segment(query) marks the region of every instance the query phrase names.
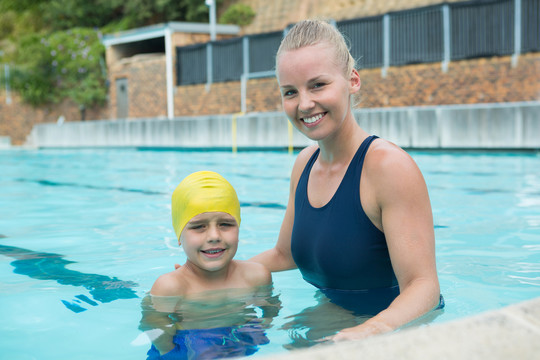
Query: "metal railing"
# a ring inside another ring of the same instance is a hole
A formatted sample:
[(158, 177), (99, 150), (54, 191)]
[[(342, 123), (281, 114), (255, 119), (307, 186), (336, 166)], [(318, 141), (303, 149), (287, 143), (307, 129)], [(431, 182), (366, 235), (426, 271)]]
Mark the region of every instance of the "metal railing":
[[(513, 65), (522, 53), (540, 51), (540, 0), (478, 0), (437, 5), (391, 13), (380, 16), (340, 21), (334, 24), (344, 35), (350, 44), (352, 54), (358, 61), (359, 68), (381, 68), (384, 76), (388, 67), (417, 63), (427, 63), (440, 62), (444, 72), (450, 61), (481, 57), (513, 55)], [(177, 85), (231, 81), (251, 78), (251, 73), (273, 76), (275, 56), (284, 32), (278, 31), (182, 47), (177, 47)]]

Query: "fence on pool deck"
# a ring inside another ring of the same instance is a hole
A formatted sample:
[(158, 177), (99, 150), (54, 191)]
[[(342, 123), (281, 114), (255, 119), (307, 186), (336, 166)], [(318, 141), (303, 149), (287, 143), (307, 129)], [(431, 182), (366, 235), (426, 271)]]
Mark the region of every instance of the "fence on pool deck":
[[(473, 58), (512, 55), (514, 65), (521, 53), (540, 51), (540, 0), (477, 0), (446, 3), (384, 14), (377, 16), (339, 21), (334, 24), (348, 39), (353, 57), (359, 60), (359, 68), (380, 68), (384, 76), (388, 67), (410, 64), (440, 62), (444, 72), (448, 67), (449, 62)], [(289, 29), (185, 46), (176, 48), (177, 86), (241, 80), (253, 73), (271, 77), (275, 66), (275, 55), (283, 36)]]

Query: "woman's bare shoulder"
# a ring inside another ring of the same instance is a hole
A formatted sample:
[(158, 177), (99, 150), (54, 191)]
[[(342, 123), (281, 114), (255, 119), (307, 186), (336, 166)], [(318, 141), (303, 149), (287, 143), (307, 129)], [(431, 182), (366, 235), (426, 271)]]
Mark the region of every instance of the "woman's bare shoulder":
[(366, 179), (379, 198), (379, 200), (386, 198), (395, 198), (396, 195), (404, 193), (412, 193), (416, 189), (423, 191), (425, 187), (425, 182), (422, 173), (413, 158), (405, 151), (396, 145), (383, 139), (377, 139), (370, 147), (366, 156), (363, 173), (366, 177)]
[(392, 173), (406, 171), (417, 171), (418, 167), (410, 155), (400, 147), (384, 139), (377, 139), (370, 146), (363, 166), (368, 169), (367, 174), (376, 175), (388, 175), (388, 173)]

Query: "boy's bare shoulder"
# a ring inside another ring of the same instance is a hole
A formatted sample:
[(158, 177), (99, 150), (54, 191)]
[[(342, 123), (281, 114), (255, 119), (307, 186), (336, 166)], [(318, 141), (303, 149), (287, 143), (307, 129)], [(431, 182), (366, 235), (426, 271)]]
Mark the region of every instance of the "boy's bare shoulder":
[(249, 286), (261, 286), (268, 285), (272, 283), (272, 279), (270, 271), (263, 265), (256, 262), (236, 260), (238, 267), (244, 279)]
[(181, 273), (182, 273), (181, 268), (176, 270), (159, 276), (153, 285), (150, 294), (157, 296), (181, 296), (185, 295), (187, 283)]

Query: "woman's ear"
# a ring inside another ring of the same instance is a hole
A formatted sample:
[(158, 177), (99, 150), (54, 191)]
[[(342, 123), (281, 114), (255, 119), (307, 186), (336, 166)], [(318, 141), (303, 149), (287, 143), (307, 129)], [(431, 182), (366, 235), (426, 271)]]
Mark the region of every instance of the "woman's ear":
[(351, 94), (355, 93), (359, 91), (361, 87), (361, 81), (360, 76), (357, 70), (355, 69), (354, 68), (351, 72), (350, 81), (350, 92)]

